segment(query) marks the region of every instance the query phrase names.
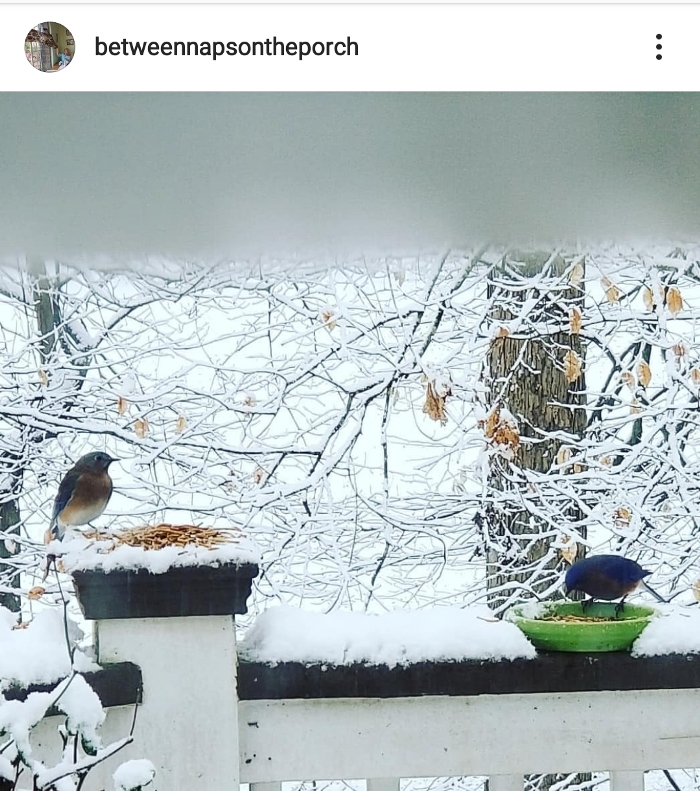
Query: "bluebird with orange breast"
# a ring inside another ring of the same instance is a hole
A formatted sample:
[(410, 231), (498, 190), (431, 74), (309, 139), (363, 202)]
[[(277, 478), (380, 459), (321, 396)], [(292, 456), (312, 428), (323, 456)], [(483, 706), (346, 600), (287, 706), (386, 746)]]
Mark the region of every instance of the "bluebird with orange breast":
[[(572, 564), (565, 574), (565, 592), (579, 591), (591, 597), (582, 603), (584, 610), (596, 599), (610, 600), (621, 599), (615, 610), (617, 616), (622, 612), (625, 599), (651, 572), (642, 568), (637, 562), (618, 555), (598, 555), (585, 558)], [(650, 587), (645, 585), (653, 595), (660, 598)]]
[(88, 523), (103, 514), (113, 491), (113, 483), (107, 470), (116, 459), (103, 452), (92, 452), (81, 457), (71, 469), (66, 473), (59, 486), (55, 502), (50, 526), (46, 536), (48, 541), (55, 539), (62, 540), (67, 527), (80, 526)]

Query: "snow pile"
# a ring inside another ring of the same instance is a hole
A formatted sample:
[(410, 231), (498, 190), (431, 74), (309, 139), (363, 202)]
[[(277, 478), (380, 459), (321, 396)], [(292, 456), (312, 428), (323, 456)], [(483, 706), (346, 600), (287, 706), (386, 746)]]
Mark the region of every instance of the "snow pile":
[(30, 741), (30, 732), (44, 717), (51, 704), (56, 697), (55, 693), (41, 692), (29, 693), (25, 701), (6, 701), (0, 696), (0, 731), (5, 737), (9, 737), (25, 763), (30, 761), (32, 753), (32, 747)]
[(6, 780), (14, 782), (15, 774), (14, 768), (9, 760), (2, 755), (0, 755), (0, 780)]
[[(57, 610), (50, 609), (42, 610), (36, 615), (27, 628), (14, 629), (17, 615), (0, 606), (0, 690), (12, 684), (26, 686), (35, 683), (52, 683), (69, 675), (71, 671), (71, 663), (66, 641), (63, 614)], [(81, 652), (76, 650), (74, 660), (74, 667), (81, 671), (98, 670), (98, 666), (93, 663)]]
[[(50, 692), (31, 692), (24, 701), (7, 701), (0, 694), (0, 732), (8, 739), (3, 748), (5, 752), (0, 761), (0, 779), (7, 775), (8, 767), (15, 773), (11, 763), (17, 760), (22, 769), (29, 769), (34, 782), (32, 787), (71, 791), (77, 788), (78, 775), (116, 752), (132, 740), (129, 736), (102, 749), (99, 730), (105, 719), (105, 713), (95, 692), (79, 674), (73, 673), (62, 681)], [(48, 768), (33, 756), (32, 730), (47, 714), (53, 705), (66, 715), (66, 723), (59, 730), (64, 740), (65, 747), (60, 763)], [(76, 737), (75, 744), (69, 743), (72, 736)]]
[(136, 759), (122, 763), (113, 774), (115, 791), (137, 791), (146, 786), (154, 779), (156, 772), (154, 765), (148, 760), (144, 759)]
[(635, 642), (631, 654), (636, 657), (653, 656), (668, 654), (689, 654), (700, 653), (700, 611), (696, 608), (662, 608), (659, 613), (649, 624)]
[(147, 569), (153, 574), (161, 574), (175, 567), (197, 566), (218, 567), (227, 563), (242, 564), (259, 562), (259, 554), (253, 543), (243, 538), (239, 543), (222, 544), (213, 549), (209, 549), (192, 545), (166, 547), (159, 549), (146, 549), (136, 546), (122, 545), (112, 550), (113, 544), (109, 541), (101, 541), (78, 536), (71, 538), (67, 538), (62, 542), (53, 542), (47, 546), (47, 552), (60, 558), (63, 569), (68, 572), (80, 570), (94, 570), (99, 569), (105, 572), (124, 569)]
[(57, 708), (67, 715), (66, 727), (69, 734), (80, 734), (83, 738), (95, 751), (101, 747), (101, 739), (98, 733), (99, 727), (103, 724), (106, 717), (100, 699), (83, 677), (79, 675), (75, 675), (67, 686), (63, 694), (57, 700)]
[(286, 606), (269, 609), (258, 617), (241, 645), (241, 657), (250, 661), (273, 663), (289, 661), (338, 665), (358, 663), (393, 666), (426, 661), (494, 660), (535, 657), (536, 651), (516, 625), (495, 619), (488, 608), (442, 608), (392, 612), (380, 615), (346, 612), (326, 614), (307, 612)]

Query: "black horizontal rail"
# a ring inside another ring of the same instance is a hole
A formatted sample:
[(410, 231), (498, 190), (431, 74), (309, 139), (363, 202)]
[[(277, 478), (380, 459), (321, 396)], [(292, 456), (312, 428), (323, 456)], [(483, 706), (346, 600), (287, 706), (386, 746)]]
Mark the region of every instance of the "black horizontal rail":
[(362, 697), (379, 698), (408, 697), (431, 695), (465, 696), (525, 693), (556, 693), (598, 691), (700, 688), (700, 655), (684, 655), (674, 654), (655, 657), (634, 658), (625, 652), (591, 654), (542, 652), (532, 660), (489, 661), (425, 662), (392, 667), (361, 664), (341, 666), (284, 662), (275, 665), (253, 662), (240, 662), (238, 677), (239, 698), (243, 700), (285, 699), (352, 698)]
[[(258, 700), (415, 697), (432, 695), (463, 696), (541, 693), (686, 689), (700, 688), (700, 655), (671, 654), (657, 657), (635, 658), (624, 652), (592, 654), (542, 652), (532, 660), (491, 661), (422, 662), (391, 667), (380, 665), (356, 664), (339, 666), (317, 663), (283, 662), (275, 664), (241, 661), (238, 668), (238, 692), (240, 700)], [(100, 670), (82, 674), (97, 694), (105, 708), (135, 704), (141, 700), (142, 680), (140, 667), (130, 662), (104, 664)], [(48, 692), (55, 688), (56, 683), (7, 688), (4, 692), (6, 700), (23, 700), (32, 692)]]
[[(129, 662), (105, 664), (98, 670), (81, 674), (96, 693), (105, 708), (135, 704), (141, 700), (142, 680), (141, 670), (136, 664)], [(27, 699), (28, 695), (34, 692), (51, 692), (57, 685), (59, 681), (47, 684), (34, 684), (27, 686), (12, 686), (3, 691), (5, 699), (22, 701)], [(50, 709), (49, 714), (58, 713)]]

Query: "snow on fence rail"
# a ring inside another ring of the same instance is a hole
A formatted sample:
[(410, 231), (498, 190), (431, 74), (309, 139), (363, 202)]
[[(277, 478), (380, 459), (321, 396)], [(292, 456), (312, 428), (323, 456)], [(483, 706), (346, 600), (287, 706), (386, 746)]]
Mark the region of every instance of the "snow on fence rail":
[[(125, 614), (97, 620), (98, 658), (103, 668), (87, 678), (109, 708), (102, 735), (111, 742), (130, 730), (136, 698), (141, 698), (132, 742), (119, 756), (96, 767), (84, 787), (86, 791), (111, 788), (115, 766), (129, 758), (147, 757), (158, 770), (153, 787), (161, 791), (225, 791), (250, 782), (253, 791), (275, 791), (283, 781), (368, 779), (368, 791), (398, 791), (400, 777), (489, 775), (491, 791), (522, 790), (524, 773), (610, 771), (613, 791), (641, 791), (645, 769), (691, 768), (700, 764), (700, 653), (641, 656), (626, 654), (536, 654), (511, 624), (493, 623), (475, 615), (469, 642), (471, 615), (435, 611), (435, 624), (426, 613), (383, 616), (363, 630), (360, 617), (306, 616), (284, 608), (262, 617), (238, 650), (233, 613), (200, 615), (201, 597), (188, 595), (188, 585), (201, 590), (203, 575), (212, 577), (209, 569), (194, 569), (190, 580), (179, 579), (180, 616), (143, 617), (143, 599), (135, 619)], [(54, 725), (46, 720), (35, 743), (37, 752), (56, 750)], [(465, 634), (439, 638), (451, 619), (461, 619)], [(245, 596), (227, 597), (236, 613), (245, 610)], [(313, 656), (322, 657), (324, 651), (340, 651), (344, 656), (326, 662)], [(249, 567), (244, 572), (249, 585), (257, 569)], [(490, 627), (497, 636), (490, 642), (483, 636)], [(226, 595), (212, 585), (212, 598)], [(377, 665), (366, 661), (373, 656), (383, 658)], [(101, 572), (108, 587), (115, 579)], [(168, 586), (166, 574), (157, 576)]]

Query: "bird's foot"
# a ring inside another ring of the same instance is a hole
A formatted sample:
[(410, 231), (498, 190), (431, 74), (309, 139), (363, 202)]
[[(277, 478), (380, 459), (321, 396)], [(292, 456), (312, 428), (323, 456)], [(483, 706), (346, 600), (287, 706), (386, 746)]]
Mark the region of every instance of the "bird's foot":
[(624, 597), (621, 601), (616, 604), (614, 614), (615, 612), (615, 618), (619, 618), (622, 615), (624, 607), (625, 600)]
[(56, 565), (56, 556), (52, 554), (47, 555), (45, 570), (42, 579), (42, 583), (46, 581), (47, 578), (52, 566), (57, 570)]
[(593, 597), (582, 601), (581, 604), (582, 609), (582, 613), (585, 614), (587, 611), (592, 605), (594, 601)]

